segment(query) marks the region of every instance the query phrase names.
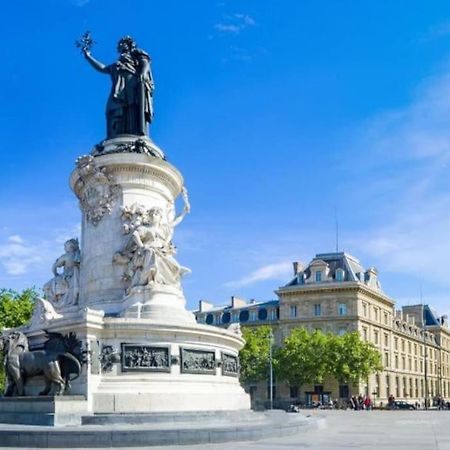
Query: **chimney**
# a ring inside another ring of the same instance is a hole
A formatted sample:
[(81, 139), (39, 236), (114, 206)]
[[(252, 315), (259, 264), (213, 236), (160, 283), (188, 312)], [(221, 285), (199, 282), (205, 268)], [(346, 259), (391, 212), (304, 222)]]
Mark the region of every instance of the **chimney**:
[(302, 262), (296, 261), (297, 262), (293, 262), (293, 268), (294, 274), (295, 276), (304, 271), (304, 266)]
[(212, 309), (214, 306), (213, 304), (208, 302), (204, 300), (200, 300), (199, 303), (199, 312), (204, 312)]
[(241, 298), (235, 296), (231, 296), (231, 307), (233, 308), (237, 308), (241, 307), (246, 306), (247, 303), (245, 299), (241, 299)]

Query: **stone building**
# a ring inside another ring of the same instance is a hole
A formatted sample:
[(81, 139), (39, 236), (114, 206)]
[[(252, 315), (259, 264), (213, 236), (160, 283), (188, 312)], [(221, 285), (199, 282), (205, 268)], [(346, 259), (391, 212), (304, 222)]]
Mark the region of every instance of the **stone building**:
[[(281, 344), (284, 337), (288, 336), (293, 328), (304, 327), (311, 331), (317, 329), (338, 334), (358, 331), (363, 339), (372, 343), (380, 350), (384, 371), (373, 375), (359, 385), (339, 385), (334, 379), (326, 379), (322, 385), (289, 386), (275, 382), (274, 394), (275, 402), (290, 403), (297, 401), (310, 402), (316, 400), (326, 402), (330, 399), (343, 398), (361, 393), (370, 395), (377, 404), (386, 403), (390, 394), (400, 399), (423, 402), (426, 397), (431, 398), (440, 395), (446, 398), (450, 396), (450, 334), (446, 316), (439, 317), (428, 305), (403, 306), (400, 310), (396, 310), (394, 301), (384, 293), (379, 282), (377, 270), (373, 267), (365, 269), (356, 258), (346, 253), (319, 254), (306, 266), (294, 262), (294, 276), (292, 280), (277, 290), (278, 300), (263, 302), (252, 301), (248, 302), (232, 296), (231, 304), (224, 307), (216, 307), (206, 301), (200, 301), (199, 310), (195, 312), (198, 322), (226, 327), (233, 323), (239, 323), (243, 326), (272, 325), (276, 343)], [(265, 402), (269, 397), (269, 390), (264, 382), (254, 386), (248, 386), (254, 402)]]

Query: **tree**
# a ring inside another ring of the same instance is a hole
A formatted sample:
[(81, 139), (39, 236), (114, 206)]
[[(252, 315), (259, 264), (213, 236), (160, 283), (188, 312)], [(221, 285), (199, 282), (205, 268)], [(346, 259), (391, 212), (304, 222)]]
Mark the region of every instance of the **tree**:
[(376, 372), (383, 370), (380, 353), (373, 344), (362, 340), (358, 332), (352, 332), (341, 336), (329, 335), (328, 356), (328, 364), (330, 373), (340, 384), (351, 383), (356, 384), (361, 380), (367, 379), (370, 374)]
[(268, 326), (260, 326), (262, 327), (248, 328), (243, 328), (243, 337), (246, 343), (239, 353), (240, 363), (240, 380), (245, 384), (251, 382), (256, 382), (267, 378), (270, 347), (270, 340), (269, 336), (272, 329)]
[(21, 293), (12, 290), (2, 289), (0, 292), (0, 331), (6, 328), (12, 328), (20, 326), (24, 324), (30, 320), (33, 310), (35, 298), (37, 294), (34, 289), (26, 289)]
[(305, 328), (295, 328), (288, 337), (284, 339), (283, 346), (277, 350), (275, 361), (275, 371), (277, 378), (285, 381), (291, 386), (296, 386), (300, 387), (307, 383), (322, 382), (323, 378), (327, 371), (327, 346), (328, 336), (317, 330), (310, 334)]
[[(26, 289), (21, 293), (12, 290), (2, 289), (0, 291), (0, 332), (8, 328), (14, 328), (25, 324), (30, 320), (34, 306), (34, 301), (37, 295), (36, 291), (33, 289)], [(2, 392), (4, 388), (4, 374), (3, 357), (0, 353), (0, 392)]]

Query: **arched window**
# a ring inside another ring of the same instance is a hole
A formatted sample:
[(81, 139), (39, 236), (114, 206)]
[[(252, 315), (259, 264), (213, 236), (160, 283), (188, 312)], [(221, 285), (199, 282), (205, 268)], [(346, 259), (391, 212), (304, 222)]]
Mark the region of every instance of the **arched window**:
[(230, 322), (231, 318), (231, 316), (229, 312), (225, 312), (222, 316), (222, 323), (226, 324)]
[(260, 308), (258, 312), (258, 319), (261, 320), (267, 320), (268, 313), (266, 308)]

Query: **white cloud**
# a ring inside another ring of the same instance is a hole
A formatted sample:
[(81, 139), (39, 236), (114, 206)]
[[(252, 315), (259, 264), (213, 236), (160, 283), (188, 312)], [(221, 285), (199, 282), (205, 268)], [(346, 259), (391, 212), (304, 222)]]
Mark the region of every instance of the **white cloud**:
[(247, 275), (237, 280), (232, 281), (225, 283), (224, 287), (235, 288), (240, 288), (249, 285), (268, 280), (285, 280), (289, 278), (289, 274), (292, 270), (292, 262), (278, 262), (280, 263), (271, 264), (263, 266), (253, 271)]
[(29, 245), (18, 235), (13, 235), (8, 237), (7, 241), (4, 244), (0, 245), (0, 263), (3, 267), (8, 275), (16, 276), (25, 274), (30, 266), (41, 263), (42, 261), (42, 255), (39, 246)]
[(80, 228), (78, 225), (65, 229), (51, 230), (49, 234), (51, 234), (52, 238), (37, 239), (34, 237), (32, 242), (17, 234), (10, 235), (0, 243), (0, 266), (7, 275), (18, 277), (17, 276), (27, 275), (30, 271), (42, 268), (50, 273), (51, 264), (58, 255), (63, 253), (63, 243), (68, 239), (79, 235)]
[(362, 134), (364, 139), (357, 144), (365, 149), (363, 163), (358, 168), (365, 180), (366, 203), (372, 204), (377, 220), (377, 225), (353, 236), (350, 242), (353, 248), (357, 248), (373, 258), (382, 270), (413, 275), (450, 287), (450, 279), (448, 275), (448, 255), (450, 251), (450, 172), (448, 164), (450, 157), (450, 74), (446, 72), (443, 76), (427, 79), (417, 91), (412, 102), (404, 108), (383, 113), (367, 124)]
[(15, 244), (23, 244), (24, 242), (24, 240), (18, 235), (13, 235), (8, 238), (8, 242)]
[(241, 33), (245, 29), (256, 25), (256, 21), (250, 16), (246, 14), (237, 13), (230, 16), (226, 16), (224, 22), (218, 23), (214, 25), (214, 28), (221, 33), (226, 34), (232, 34), (237, 35)]
[(239, 34), (241, 30), (241, 27), (237, 25), (231, 24), (225, 24), (219, 23), (214, 25), (215, 29), (219, 31), (224, 33), (228, 33)]

